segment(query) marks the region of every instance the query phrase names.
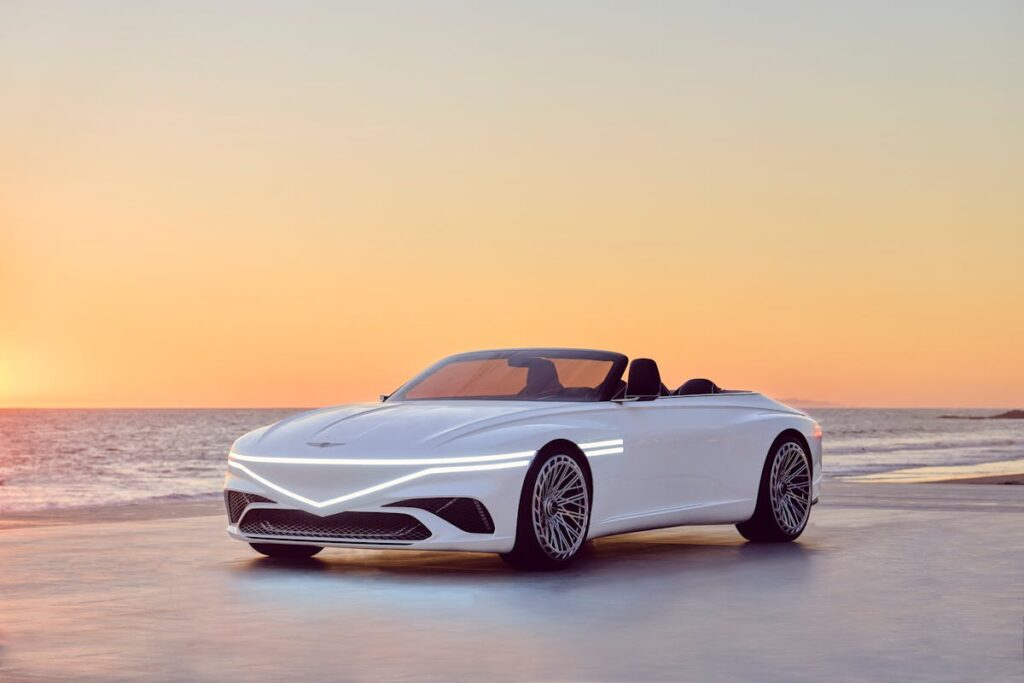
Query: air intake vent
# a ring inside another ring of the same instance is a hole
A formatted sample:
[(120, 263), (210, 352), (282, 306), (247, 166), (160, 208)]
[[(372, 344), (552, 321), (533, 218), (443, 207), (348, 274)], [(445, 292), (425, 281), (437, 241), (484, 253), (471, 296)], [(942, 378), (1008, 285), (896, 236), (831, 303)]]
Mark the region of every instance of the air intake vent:
[(236, 524), (247, 506), (252, 503), (273, 503), (275, 502), (259, 495), (230, 490), (226, 490), (224, 493), (228, 517), (231, 524)]
[(430, 531), (411, 515), (397, 513), (363, 512), (344, 512), (324, 517), (320, 517), (300, 510), (259, 508), (247, 513), (239, 528), (244, 534), (255, 537), (286, 537), (328, 540), (382, 543), (405, 543), (424, 540), (430, 537)]
[(389, 504), (385, 507), (402, 507), (423, 509), (434, 514), (460, 529), (469, 533), (490, 534), (494, 532), (494, 526), (493, 521), (486, 507), (476, 499), (460, 497), (452, 498), (425, 498), (409, 499)]

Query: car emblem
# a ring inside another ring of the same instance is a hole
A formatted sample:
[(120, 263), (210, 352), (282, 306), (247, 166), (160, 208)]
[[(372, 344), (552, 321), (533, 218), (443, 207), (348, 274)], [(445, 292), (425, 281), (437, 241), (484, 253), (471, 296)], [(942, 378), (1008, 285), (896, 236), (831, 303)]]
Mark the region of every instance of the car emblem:
[(323, 448), (337, 446), (342, 446), (347, 444), (344, 442), (307, 442), (307, 445), (318, 448)]

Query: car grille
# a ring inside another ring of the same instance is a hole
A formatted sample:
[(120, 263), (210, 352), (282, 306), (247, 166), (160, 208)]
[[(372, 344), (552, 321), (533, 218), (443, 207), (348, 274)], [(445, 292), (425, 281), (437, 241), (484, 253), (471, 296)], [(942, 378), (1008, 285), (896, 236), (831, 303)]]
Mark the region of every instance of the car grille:
[(451, 498), (423, 498), (409, 499), (389, 504), (385, 507), (408, 507), (426, 510), (434, 514), (460, 529), (470, 533), (490, 534), (494, 532), (494, 526), (493, 521), (486, 507), (476, 499), (461, 497)]
[(250, 503), (273, 503), (275, 502), (259, 495), (229, 490), (224, 491), (225, 502), (230, 523), (234, 524), (237, 523), (245, 509)]
[(344, 512), (324, 517), (297, 510), (259, 508), (247, 513), (239, 528), (245, 535), (263, 537), (293, 537), (370, 542), (411, 542), (430, 538), (430, 531), (412, 516), (398, 513), (362, 512)]

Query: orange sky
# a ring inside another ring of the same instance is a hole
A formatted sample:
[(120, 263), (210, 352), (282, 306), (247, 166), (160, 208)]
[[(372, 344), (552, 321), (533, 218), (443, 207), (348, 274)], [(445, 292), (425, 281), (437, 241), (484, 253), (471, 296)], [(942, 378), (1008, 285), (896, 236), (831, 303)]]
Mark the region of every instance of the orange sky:
[(775, 5), (752, 3), (719, 7), (519, 4), (499, 9), (446, 4), (411, 11), (358, 2), (341, 8), (166, 3), (6, 5), (0, 12), (0, 406), (306, 406), (375, 398), (443, 355), (465, 350), (522, 345), (586, 346), (658, 358), (668, 384), (707, 375), (725, 386), (854, 405), (1024, 407), (1024, 126), (1024, 12), (1018, 3)]

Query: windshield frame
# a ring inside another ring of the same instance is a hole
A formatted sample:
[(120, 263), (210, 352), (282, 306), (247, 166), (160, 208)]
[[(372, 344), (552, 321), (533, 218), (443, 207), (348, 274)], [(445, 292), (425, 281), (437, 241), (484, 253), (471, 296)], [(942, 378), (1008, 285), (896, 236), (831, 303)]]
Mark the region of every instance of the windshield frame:
[[(411, 379), (386, 398), (384, 402), (453, 401), (560, 402), (582, 402), (586, 403), (610, 401), (616, 390), (628, 363), (628, 358), (621, 353), (587, 349), (559, 348), (512, 348), (505, 349), (478, 351), (456, 354), (445, 358), (432, 365)], [(605, 379), (598, 385), (596, 397), (591, 399), (546, 397), (536, 398), (511, 396), (507, 397), (458, 397), (405, 398), (406, 393), (442, 368), (452, 363), (475, 360), (492, 360), (512, 357), (518, 354), (534, 354), (541, 357), (586, 360), (611, 361), (611, 365)]]

